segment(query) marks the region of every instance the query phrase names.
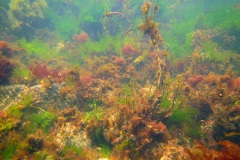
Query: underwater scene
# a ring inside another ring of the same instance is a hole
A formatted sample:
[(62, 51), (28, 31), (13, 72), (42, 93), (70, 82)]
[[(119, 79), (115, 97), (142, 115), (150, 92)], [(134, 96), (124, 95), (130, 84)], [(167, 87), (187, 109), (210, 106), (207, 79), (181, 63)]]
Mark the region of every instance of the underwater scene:
[(235, 0), (0, 0), (0, 159), (5, 160), (240, 160), (240, 17), (240, 0)]

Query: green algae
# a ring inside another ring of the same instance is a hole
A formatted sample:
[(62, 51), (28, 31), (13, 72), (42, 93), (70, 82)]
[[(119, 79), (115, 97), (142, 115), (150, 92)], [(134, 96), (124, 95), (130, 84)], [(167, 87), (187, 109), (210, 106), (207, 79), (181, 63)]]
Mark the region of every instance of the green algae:
[(30, 56), (38, 56), (44, 59), (48, 59), (52, 58), (56, 57), (54, 58), (58, 57), (58, 53), (56, 48), (52, 47), (45, 43), (39, 40), (33, 40), (29, 42), (27, 42), (25, 38), (22, 38), (19, 42), (20, 46), (25, 50), (29, 57)]
[(16, 148), (14, 144), (12, 144), (8, 145), (3, 151), (0, 151), (0, 154), (3, 160), (7, 160), (12, 158), (16, 150)]
[(94, 119), (99, 120), (103, 117), (104, 113), (104, 110), (100, 107), (96, 107), (96, 106), (93, 102), (93, 107), (95, 108), (91, 111), (87, 112), (84, 113), (84, 121), (93, 120)]
[(201, 135), (202, 134), (200, 129), (200, 125), (197, 118), (198, 118), (199, 111), (196, 108), (192, 107), (188, 107), (184, 108), (179, 108), (175, 110), (174, 109), (172, 114), (167, 121), (166, 125), (170, 127), (176, 126), (180, 128), (184, 128), (183, 132), (190, 137), (194, 139), (195, 138), (199, 138)]
[(124, 140), (120, 143), (115, 146), (114, 149), (117, 151), (122, 151), (124, 149), (129, 148), (134, 149), (134, 147), (135, 149), (134, 144), (131, 139), (126, 139)]
[(10, 119), (5, 122), (3, 121), (0, 121), (0, 132), (9, 130), (16, 126), (16, 123), (12, 120)]
[(86, 156), (86, 154), (83, 149), (83, 148), (76, 145), (77, 144), (74, 144), (70, 145), (65, 145), (63, 149), (63, 154), (67, 154), (68, 151), (71, 150), (75, 152), (75, 154), (79, 155)]
[(197, 117), (198, 112), (197, 109), (196, 109), (192, 107), (187, 107), (183, 109), (178, 108), (180, 109), (173, 110), (173, 114), (171, 116), (168, 120), (168, 122), (170, 125), (174, 125), (181, 126), (185, 124), (190, 123), (196, 119)]
[(12, 76), (15, 77), (21, 78), (28, 79), (30, 78), (30, 74), (31, 74), (30, 70), (22, 67), (16, 67), (13, 69), (13, 73)]
[(32, 94), (24, 94), (26, 95), (22, 95), (22, 100), (21, 104), (24, 104), (22, 105), (27, 106), (31, 104), (33, 99), (33, 98)]
[(94, 129), (90, 136), (91, 140), (95, 143), (93, 144), (97, 146), (99, 147), (100, 147), (99, 153), (100, 152), (103, 156), (107, 157), (111, 157), (110, 156), (112, 149), (112, 145), (105, 140), (103, 133), (103, 129), (102, 127), (98, 127)]
[(23, 114), (20, 108), (20, 106), (11, 106), (8, 111), (8, 114), (13, 117), (20, 118), (21, 118), (22, 114)]
[(54, 125), (53, 124), (57, 119), (57, 118), (56, 114), (52, 112), (46, 111), (47, 112), (39, 113), (34, 113), (30, 115), (29, 119), (31, 122), (33, 127), (36, 128), (40, 128), (46, 133), (47, 133), (50, 127)]

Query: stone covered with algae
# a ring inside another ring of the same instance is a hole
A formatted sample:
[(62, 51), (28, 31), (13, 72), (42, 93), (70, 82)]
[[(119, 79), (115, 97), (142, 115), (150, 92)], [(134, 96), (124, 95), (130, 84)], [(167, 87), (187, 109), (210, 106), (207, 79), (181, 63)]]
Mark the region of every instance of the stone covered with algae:
[(62, 109), (71, 106), (77, 106), (79, 105), (77, 99), (75, 95), (71, 95), (63, 97), (59, 94), (59, 90), (61, 87), (61, 85), (55, 84), (52, 85), (52, 87), (46, 89), (41, 85), (28, 86), (20, 84), (16, 84), (18, 85), (0, 86), (0, 109), (9, 108), (9, 107), (18, 105), (22, 103), (23, 103), (23, 97), (26, 95), (31, 95), (31, 105), (39, 107), (43, 109), (51, 108), (55, 108)]

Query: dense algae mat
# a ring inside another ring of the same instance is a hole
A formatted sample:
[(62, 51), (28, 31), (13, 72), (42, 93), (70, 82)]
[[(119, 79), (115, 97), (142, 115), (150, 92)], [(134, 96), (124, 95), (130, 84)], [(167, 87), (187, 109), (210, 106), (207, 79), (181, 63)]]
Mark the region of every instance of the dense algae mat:
[(5, 0), (0, 2), (0, 137), (0, 159), (113, 159), (162, 159), (210, 160), (239, 159), (240, 132), (240, 49), (238, 45), (240, 32), (240, 9), (238, 0), (228, 2), (221, 0), (217, 2), (187, 0), (170, 0), (143, 1), (133, 0), (101, 1), (95, 0), (89, 1), (70, 0)]

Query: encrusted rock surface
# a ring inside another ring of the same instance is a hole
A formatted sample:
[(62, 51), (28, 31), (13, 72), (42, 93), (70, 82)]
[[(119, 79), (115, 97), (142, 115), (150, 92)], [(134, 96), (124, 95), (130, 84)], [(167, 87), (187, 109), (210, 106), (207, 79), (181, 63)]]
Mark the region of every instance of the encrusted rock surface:
[(75, 95), (69, 95), (62, 97), (64, 96), (59, 95), (59, 90), (62, 86), (57, 84), (53, 84), (50, 88), (45, 88), (41, 85), (28, 86), (20, 84), (21, 85), (18, 85), (0, 86), (0, 109), (8, 108), (8, 107), (21, 104), (24, 95), (32, 95), (32, 99), (31, 104), (37, 107), (44, 108), (42, 109), (47, 109), (48, 107), (52, 107), (62, 109), (68, 107), (75, 106), (79, 106), (79, 104)]
[(80, 130), (75, 126), (73, 124), (66, 122), (68, 123), (63, 124), (60, 128), (57, 129), (57, 133), (55, 139), (59, 144), (62, 148), (63, 147), (66, 145), (76, 145), (78, 147), (83, 147), (83, 148), (92, 146), (92, 142), (91, 141), (88, 137), (86, 132), (82, 130)]
[[(6, 109), (9, 107), (19, 105), (23, 103), (23, 96), (26, 95), (30, 95), (32, 96), (31, 105), (40, 108), (47, 111), (48, 107), (51, 107), (63, 109), (68, 107), (79, 106), (79, 104), (76, 95), (72, 95), (68, 94), (62, 97), (59, 93), (59, 89), (65, 85), (54, 84), (49, 88), (45, 88), (41, 85), (28, 86), (24, 85), (19, 85), (0, 86), (0, 109)], [(69, 122), (67, 123), (62, 124), (62, 126), (57, 128), (56, 136), (56, 140), (62, 148), (66, 145), (75, 145), (78, 147), (90, 147), (92, 142), (91, 141), (83, 130), (79, 129), (75, 126)]]

